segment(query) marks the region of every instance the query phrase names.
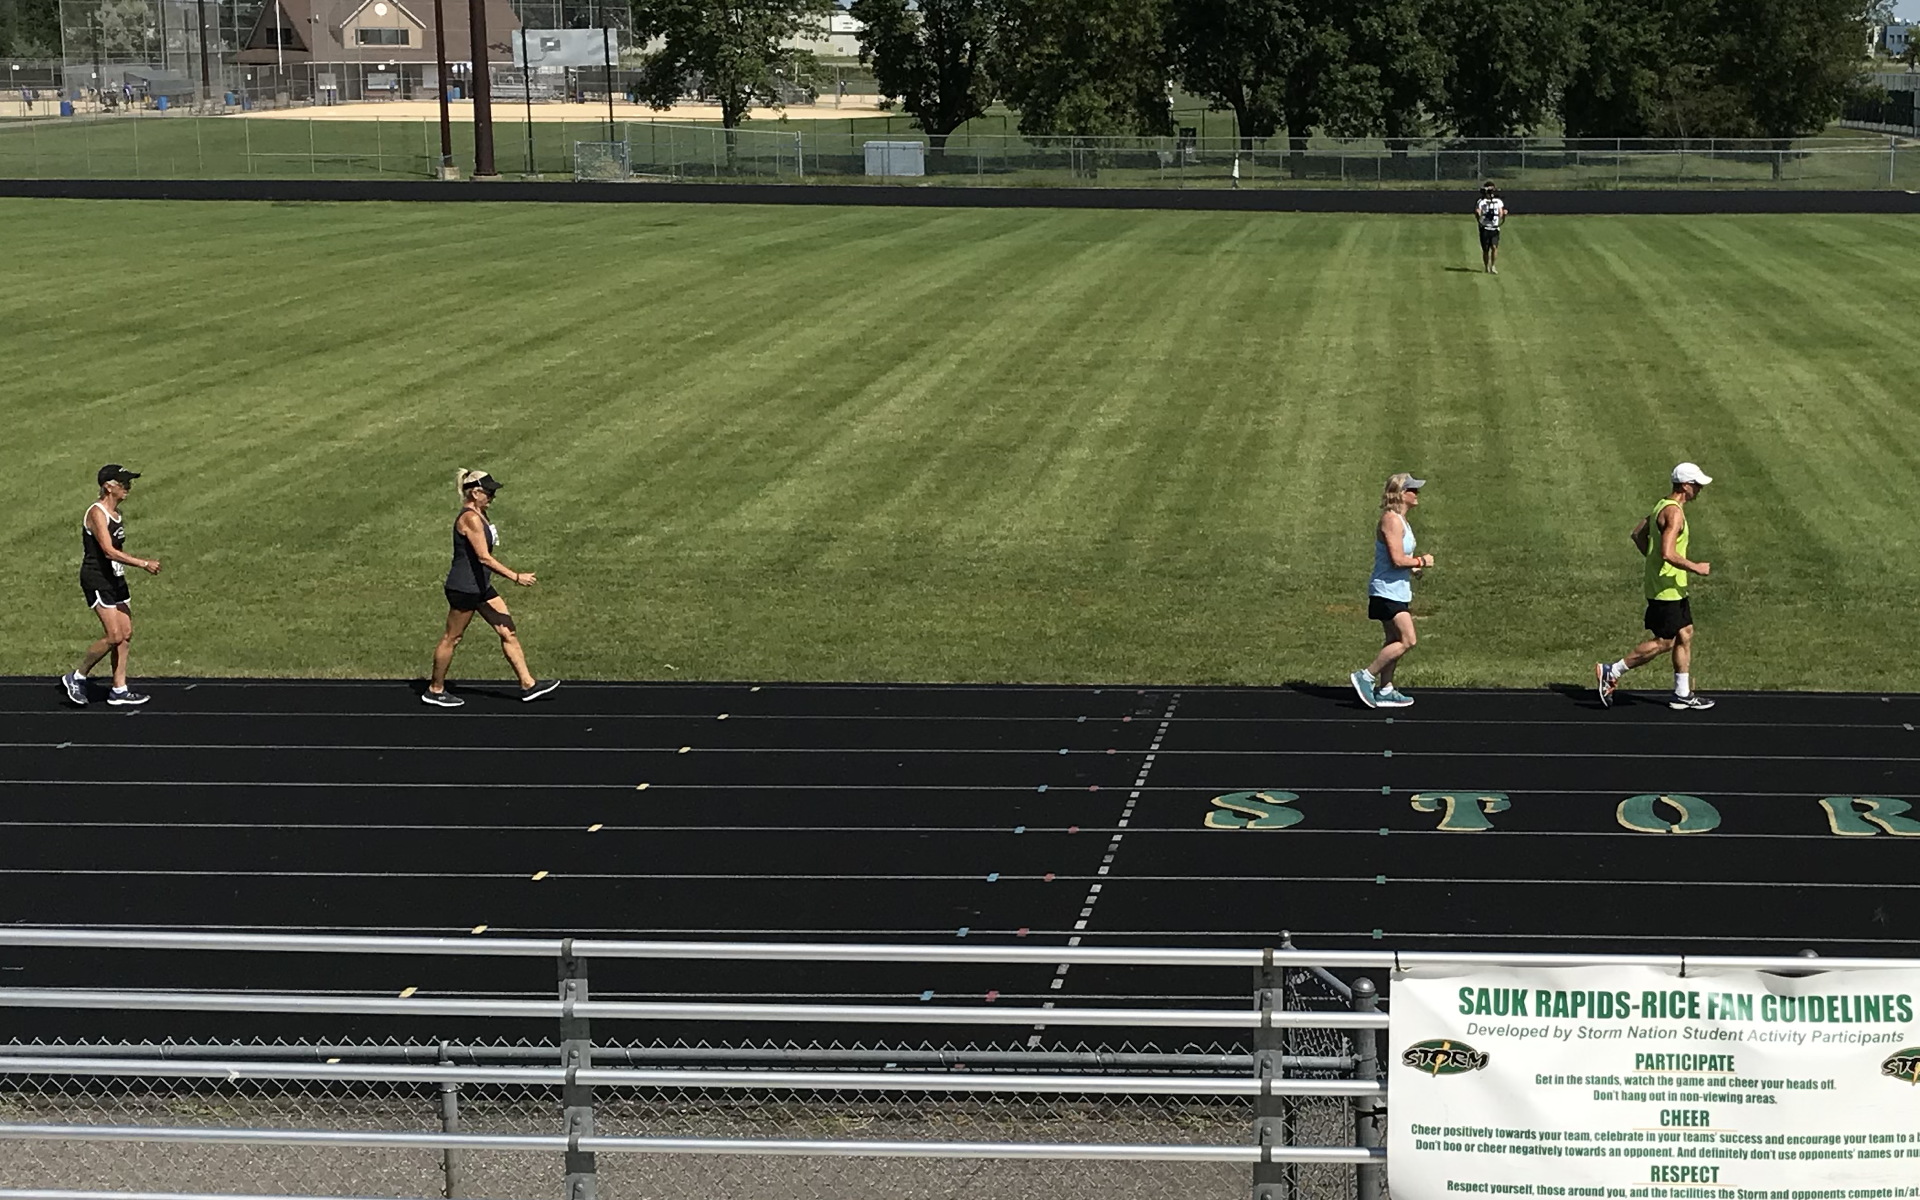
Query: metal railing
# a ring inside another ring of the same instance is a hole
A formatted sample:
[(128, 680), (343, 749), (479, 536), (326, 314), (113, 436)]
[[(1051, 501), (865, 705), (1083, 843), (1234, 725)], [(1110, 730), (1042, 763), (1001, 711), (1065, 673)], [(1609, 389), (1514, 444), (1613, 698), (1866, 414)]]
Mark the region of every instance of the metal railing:
[[(339, 955), (553, 960), (559, 984), (555, 1000), (269, 991), (19, 987), (0, 989), (0, 1008), (406, 1019), (409, 1028), (452, 1021), (551, 1021), (555, 1036), (539, 1045), (427, 1044), (18, 1044), (0, 1047), (0, 1179), (31, 1186), (11, 1194), (79, 1199), (64, 1186), (130, 1180), (145, 1194), (186, 1197), (235, 1180), (264, 1193), (540, 1194), (562, 1173), (570, 1200), (623, 1190), (622, 1163), (645, 1162), (647, 1194), (692, 1197), (776, 1188), (783, 1195), (871, 1196), (1044, 1189), (1051, 1196), (1211, 1197), (1249, 1188), (1256, 1200), (1385, 1196), (1384, 1089), (1380, 1036), (1388, 1021), (1370, 979), (1333, 974), (1417, 968), (1648, 966), (1678, 975), (1733, 969), (1802, 973), (1909, 965), (1886, 959), (1663, 955), (1521, 955), (1267, 949), (893, 945), (331, 936), (2, 928), (0, 945), (28, 950), (264, 954), (325, 965)], [(1252, 1005), (1188, 1007), (679, 1002), (593, 999), (587, 985), (590, 960), (1132, 967), (1252, 971)], [(606, 1045), (592, 1024), (611, 1020), (677, 1027), (869, 1031), (893, 1027), (1225, 1031), (1230, 1048), (1035, 1049), (846, 1046), (837, 1033), (829, 1045)]]
[[(0, 946), (63, 951), (225, 952), (292, 957), (352, 955), (554, 960), (560, 981), (556, 999), (73, 987), (0, 989), (0, 1008), (369, 1019), (554, 1022), (556, 1038), (542, 1046), (12, 1045), (0, 1051), (0, 1178), (53, 1188), (122, 1177), (99, 1146), (147, 1156), (137, 1182), (176, 1181), (183, 1195), (223, 1176), (203, 1156), (250, 1152), (260, 1191), (365, 1192), (382, 1174), (346, 1156), (439, 1156), (438, 1193), (451, 1196), (541, 1187), (527, 1157), (559, 1164), (573, 1200), (619, 1191), (621, 1161), (686, 1162), (686, 1168), (648, 1167), (648, 1194), (693, 1196), (752, 1191), (753, 1162), (784, 1162), (783, 1195), (957, 1194), (987, 1184), (1063, 1196), (1204, 1196), (1255, 1186), (1262, 1197), (1375, 1197), (1381, 1193), (1379, 1032), (1386, 1024), (1368, 983), (1355, 988), (1283, 951), (677, 942), (573, 939), (377, 938), (4, 928)], [(1226, 968), (1259, 971), (1253, 1005), (1237, 1007), (671, 1002), (592, 998), (587, 964), (593, 959)], [(902, 1026), (1067, 1031), (1222, 1031), (1238, 1045), (1213, 1051), (869, 1048), (700, 1046), (602, 1047), (592, 1024), (613, 1020), (675, 1026), (879, 1030)], [(488, 1165), (518, 1159), (517, 1174)], [(736, 1181), (715, 1189), (715, 1169)]]

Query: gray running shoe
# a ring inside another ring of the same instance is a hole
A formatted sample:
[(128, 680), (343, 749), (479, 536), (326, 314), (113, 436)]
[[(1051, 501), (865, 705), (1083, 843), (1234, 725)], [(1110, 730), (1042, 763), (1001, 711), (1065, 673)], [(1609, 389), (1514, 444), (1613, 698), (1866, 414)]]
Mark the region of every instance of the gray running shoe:
[(150, 699), (147, 695), (127, 690), (110, 691), (107, 702), (110, 706), (137, 706), (146, 704)]
[(1371, 709), (1379, 706), (1375, 694), (1373, 681), (1369, 679), (1359, 670), (1350, 674), (1350, 682), (1361, 701), (1365, 706)]
[(456, 708), (464, 705), (464, 700), (445, 691), (435, 692), (431, 690), (423, 690), (421, 697), (422, 702), (429, 705), (446, 708)]
[(1671, 697), (1668, 704), (1669, 708), (1678, 711), (1703, 711), (1715, 707), (1714, 701), (1695, 693), (1685, 697), (1675, 695)]
[(1413, 698), (1398, 690), (1396, 686), (1390, 684), (1376, 690), (1376, 704), (1383, 708), (1400, 708), (1412, 706), (1414, 702)]
[(520, 698), (523, 702), (535, 700), (547, 695), (557, 689), (562, 681), (557, 680), (537, 681), (532, 687), (521, 689)]
[(68, 701), (77, 706), (86, 706), (89, 702), (89, 697), (87, 693), (84, 678), (76, 673), (68, 673), (59, 678)]

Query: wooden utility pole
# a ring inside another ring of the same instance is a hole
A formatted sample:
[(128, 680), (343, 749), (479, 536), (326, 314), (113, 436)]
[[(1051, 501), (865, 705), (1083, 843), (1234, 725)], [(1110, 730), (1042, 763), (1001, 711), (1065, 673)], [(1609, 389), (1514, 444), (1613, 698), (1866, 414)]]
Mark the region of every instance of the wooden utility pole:
[(473, 103), (474, 109), (473, 129), (475, 146), (475, 178), (496, 178), (498, 173), (495, 164), (492, 119), (488, 40), (484, 0), (469, 0)]
[(449, 75), (444, 28), (443, 0), (434, 0), (434, 11), (439, 121), (441, 152), (438, 177), (444, 179), (449, 177), (449, 171), (453, 166), (448, 93)]

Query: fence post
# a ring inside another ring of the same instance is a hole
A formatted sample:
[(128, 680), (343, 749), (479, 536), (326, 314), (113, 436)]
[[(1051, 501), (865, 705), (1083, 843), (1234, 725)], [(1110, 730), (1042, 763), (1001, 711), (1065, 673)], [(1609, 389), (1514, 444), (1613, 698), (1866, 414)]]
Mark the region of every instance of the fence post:
[[(1378, 1096), (1360, 1096), (1354, 1102), (1355, 1146), (1362, 1148), (1377, 1148), (1383, 1145), (1385, 1106)], [(1354, 1079), (1367, 1082), (1376, 1082), (1380, 1079), (1379, 1034), (1375, 1029), (1354, 1030), (1355, 1060)], [(1385, 1200), (1384, 1173), (1381, 1163), (1373, 1162), (1357, 1167), (1357, 1200)], [(1353, 1009), (1359, 1012), (1373, 1012), (1378, 1010), (1377, 986), (1369, 979), (1362, 976), (1353, 983)]]
[(589, 1019), (575, 1015), (575, 1005), (589, 998), (586, 961), (573, 955), (573, 938), (563, 939), (559, 967), (559, 997), (561, 1001), (560, 1042), (562, 1065), (567, 1072), (562, 1091), (563, 1115), (569, 1147), (565, 1154), (565, 1181), (564, 1200), (596, 1200), (597, 1186), (594, 1154), (577, 1150), (578, 1139), (594, 1134), (594, 1100), (592, 1087), (576, 1083), (576, 1071), (591, 1067), (592, 1042)]
[[(443, 1183), (443, 1196), (448, 1200), (460, 1200), (464, 1195), (464, 1182), (462, 1176), (462, 1153), (450, 1147), (443, 1150), (442, 1159)], [(442, 1134), (451, 1135), (459, 1133), (459, 1082), (448, 1078), (440, 1084), (440, 1108)], [(439, 1045), (438, 1064), (443, 1067), (452, 1065), (447, 1043), (443, 1040)]]
[(1272, 1015), (1276, 1007), (1285, 1007), (1279, 974), (1273, 964), (1273, 949), (1263, 951), (1263, 965), (1256, 969), (1255, 1003), (1261, 1018), (1253, 1036), (1255, 1075), (1263, 1087), (1255, 1102), (1255, 1140), (1262, 1150), (1262, 1159), (1253, 1169), (1253, 1200), (1294, 1200), (1290, 1164), (1271, 1162), (1271, 1149), (1289, 1144), (1285, 1098), (1272, 1093), (1271, 1082), (1285, 1077), (1283, 1030), (1273, 1026)]

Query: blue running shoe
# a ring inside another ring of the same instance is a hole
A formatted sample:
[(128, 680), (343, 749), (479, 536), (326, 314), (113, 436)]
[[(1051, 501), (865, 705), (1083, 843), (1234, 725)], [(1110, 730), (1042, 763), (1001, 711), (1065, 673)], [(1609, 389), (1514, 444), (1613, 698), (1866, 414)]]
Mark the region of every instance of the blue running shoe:
[(1370, 709), (1377, 708), (1379, 704), (1374, 691), (1374, 681), (1362, 671), (1356, 671), (1350, 675), (1350, 681), (1355, 691), (1364, 705)]

